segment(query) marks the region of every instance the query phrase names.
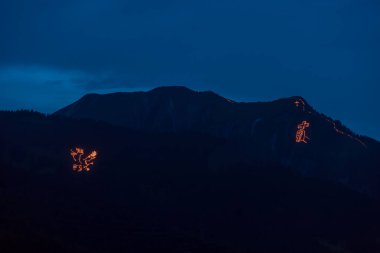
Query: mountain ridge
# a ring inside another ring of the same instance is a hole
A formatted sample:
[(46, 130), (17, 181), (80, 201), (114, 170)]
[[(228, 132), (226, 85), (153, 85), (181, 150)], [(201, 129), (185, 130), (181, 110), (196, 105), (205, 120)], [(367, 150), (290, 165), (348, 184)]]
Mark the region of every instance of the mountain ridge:
[[(261, 101), (241, 102), (237, 102), (224, 97), (212, 91), (196, 91), (183, 86), (160, 86), (162, 87), (157, 87), (148, 91), (122, 92), (117, 92), (105, 94), (91, 93), (86, 94), (75, 102), (53, 113), (53, 115), (56, 115), (72, 117), (82, 117), (80, 116), (74, 115), (79, 112), (72, 112), (74, 107), (78, 106), (78, 104), (86, 103), (90, 99), (92, 104), (98, 99), (106, 99), (110, 100), (115, 99), (123, 99), (127, 100), (134, 96), (148, 96), (150, 95), (167, 96), (163, 99), (171, 99), (171, 96), (185, 96), (195, 96), (199, 98), (204, 98), (213, 99), (217, 99), (221, 102), (225, 102), (227, 104), (234, 104), (239, 106), (271, 104), (279, 103), (280, 104), (291, 104), (303, 102), (300, 106), (302, 109), (310, 114), (316, 113), (321, 115), (330, 121), (330, 123), (334, 123), (338, 122), (341, 125), (340, 121), (336, 121), (329, 117), (316, 111), (302, 96), (294, 96), (276, 99), (271, 101)], [(359, 135), (356, 134), (351, 130), (343, 126), (344, 130), (358, 137), (359, 139)], [(360, 137), (371, 138), (366, 136), (360, 136)], [(126, 101), (117, 101), (121, 103)]]
[(88, 95), (53, 114), (55, 116), (62, 116), (80, 119), (91, 119), (142, 131), (157, 133), (199, 133), (225, 139), (234, 144), (221, 150), (216, 160), (219, 165), (239, 163), (240, 162), (253, 163), (259, 160), (275, 161), (285, 166), (293, 168), (302, 175), (317, 177), (345, 184), (351, 188), (380, 198), (380, 178), (378, 170), (380, 161), (376, 154), (380, 152), (380, 143), (367, 137), (358, 136), (340, 123), (318, 112), (299, 95), (267, 102), (237, 102), (229, 100), (210, 91), (198, 92), (182, 86), (161, 87), (145, 92), (115, 93), (100, 95)]

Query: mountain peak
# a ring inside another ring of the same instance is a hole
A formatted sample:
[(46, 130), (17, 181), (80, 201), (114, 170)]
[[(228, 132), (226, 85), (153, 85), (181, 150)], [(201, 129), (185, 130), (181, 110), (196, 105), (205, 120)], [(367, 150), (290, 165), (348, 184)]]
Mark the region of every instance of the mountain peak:
[(143, 92), (145, 91), (129, 92), (116, 92), (104, 94), (92, 93), (85, 94), (80, 100), (85, 100), (100, 97), (108, 97), (123, 96), (135, 94), (156, 95), (164, 95), (162, 96), (171, 95), (176, 95), (195, 96), (200, 95), (212, 97), (216, 98), (221, 99), (228, 102), (235, 102), (231, 100), (226, 98), (214, 92), (209, 90), (203, 91), (197, 91), (189, 88), (185, 86), (160, 86), (150, 90)]
[(189, 88), (185, 86), (161, 86), (148, 91), (148, 93), (170, 94), (168, 95), (177, 94), (196, 95), (202, 95), (212, 97), (219, 99), (221, 99), (228, 102), (234, 102), (214, 92), (209, 90), (205, 91), (197, 91)]
[(147, 92), (182, 92), (195, 93), (195, 91), (185, 86), (161, 86), (154, 88)]

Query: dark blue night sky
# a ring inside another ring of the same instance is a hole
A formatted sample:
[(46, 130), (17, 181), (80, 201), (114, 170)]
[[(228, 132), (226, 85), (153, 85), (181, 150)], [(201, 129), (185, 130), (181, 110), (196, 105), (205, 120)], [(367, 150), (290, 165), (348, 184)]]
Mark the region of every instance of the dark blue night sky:
[(185, 1), (163, 0), (66, 0), (62, 1), (40, 0), (0, 0), (0, 109), (14, 109), (25, 108), (48, 112), (52, 112), (89, 92), (101, 92), (145, 90), (162, 85), (185, 85), (196, 90), (211, 90), (238, 101), (261, 101), (296, 95), (302, 96), (318, 110), (341, 121), (356, 132), (380, 139), (379, 97), (380, 92), (380, 3), (375, 0), (267, 0), (263, 1), (245, 0), (197, 0)]

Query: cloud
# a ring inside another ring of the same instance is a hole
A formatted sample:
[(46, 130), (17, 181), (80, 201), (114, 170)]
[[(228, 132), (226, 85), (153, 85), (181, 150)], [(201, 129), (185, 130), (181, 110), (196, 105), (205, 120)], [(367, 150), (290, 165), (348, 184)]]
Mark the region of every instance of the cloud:
[[(72, 71), (51, 68), (40, 66), (13, 66), (9, 67), (4, 67), (0, 68), (0, 109), (5, 110), (28, 109), (33, 109), (39, 111), (51, 113), (63, 106), (73, 102), (88, 92), (103, 93), (111, 92), (117, 89), (111, 86), (103, 87), (93, 82), (99, 82), (99, 84), (105, 82), (111, 82), (115, 83), (117, 81), (110, 79), (104, 79), (78, 71), (70, 70)], [(132, 89), (125, 88), (120, 90), (128, 91)]]
[[(379, 93), (380, 43), (379, 31), (380, 27), (379, 4), (372, 0), (321, 0), (317, 1), (281, 0), (255, 1), (243, 0), (229, 1), (221, 0), (165, 1), (147, 0), (61, 0), (55, 1), (39, 0), (0, 1), (0, 65), (6, 78), (0, 82), (1, 91), (8, 92), (8, 102), (0, 101), (3, 107), (20, 107), (19, 98), (12, 98), (12, 86), (35, 94), (37, 104), (43, 103), (41, 93), (48, 97), (65, 96), (62, 100), (56, 99), (53, 106), (36, 106), (50, 111), (61, 102), (62, 106), (75, 95), (97, 90), (140, 89), (162, 85), (185, 85), (202, 90), (213, 90), (235, 100), (268, 100), (291, 95), (302, 95), (326, 113), (362, 128), (357, 122), (365, 122), (373, 128), (380, 129), (380, 121), (375, 119), (377, 101), (373, 94)], [(3, 70), (16, 66), (41, 66), (35, 72), (17, 67), (20, 80), (9, 80), (10, 73)], [(345, 109), (337, 109), (336, 102)]]

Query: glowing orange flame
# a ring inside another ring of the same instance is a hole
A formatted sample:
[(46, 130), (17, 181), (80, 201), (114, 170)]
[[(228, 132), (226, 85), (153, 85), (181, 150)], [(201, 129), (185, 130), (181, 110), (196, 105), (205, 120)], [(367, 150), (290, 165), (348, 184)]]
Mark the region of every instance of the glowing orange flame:
[(84, 155), (84, 150), (80, 148), (75, 148), (75, 150), (70, 149), (70, 154), (72, 157), (74, 162), (73, 165), (73, 170), (77, 172), (86, 171), (90, 171), (90, 168), (93, 164), (94, 166), (94, 161), (97, 157), (97, 151), (92, 151), (89, 155), (84, 158), (82, 158)]
[(300, 98), (297, 98), (294, 102), (295, 106), (298, 107), (302, 108), (302, 111), (305, 111), (309, 113), (310, 113), (312, 112), (306, 111), (306, 110), (305, 105), (306, 107), (306, 104), (304, 100)]
[(307, 143), (307, 139), (309, 139), (306, 134), (306, 128), (310, 127), (310, 123), (306, 121), (302, 121), (297, 127), (298, 129), (296, 133), (296, 141), (297, 143), (304, 142), (302, 143)]

